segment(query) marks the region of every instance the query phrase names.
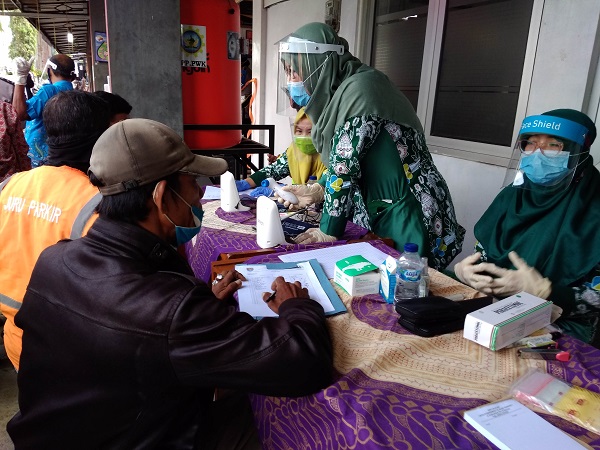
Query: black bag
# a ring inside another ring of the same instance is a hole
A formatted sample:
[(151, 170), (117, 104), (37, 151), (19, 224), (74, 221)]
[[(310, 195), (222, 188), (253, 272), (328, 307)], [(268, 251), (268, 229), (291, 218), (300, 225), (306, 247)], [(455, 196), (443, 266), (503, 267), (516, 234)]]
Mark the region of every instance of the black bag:
[(10, 103), (12, 103), (14, 87), (14, 82), (4, 78), (0, 77), (0, 101), (4, 101)]
[(454, 301), (444, 297), (434, 296), (427, 297), (402, 300), (395, 304), (395, 309), (400, 315), (398, 322), (402, 326), (415, 334), (425, 337), (431, 337), (456, 331), (464, 328), (464, 322), (466, 315), (492, 303), (492, 297), (484, 297), (460, 301)]

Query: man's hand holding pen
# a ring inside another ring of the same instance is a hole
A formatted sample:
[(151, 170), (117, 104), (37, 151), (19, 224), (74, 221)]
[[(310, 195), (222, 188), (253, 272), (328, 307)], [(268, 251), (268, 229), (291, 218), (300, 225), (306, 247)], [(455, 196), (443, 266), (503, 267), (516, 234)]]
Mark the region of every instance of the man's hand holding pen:
[(305, 298), (309, 300), (308, 289), (302, 287), (301, 283), (298, 281), (292, 283), (286, 282), (283, 277), (279, 276), (273, 282), (271, 286), (272, 292), (267, 292), (263, 293), (263, 299), (267, 304), (271, 310), (278, 314), (280, 305), (287, 300), (293, 298)]

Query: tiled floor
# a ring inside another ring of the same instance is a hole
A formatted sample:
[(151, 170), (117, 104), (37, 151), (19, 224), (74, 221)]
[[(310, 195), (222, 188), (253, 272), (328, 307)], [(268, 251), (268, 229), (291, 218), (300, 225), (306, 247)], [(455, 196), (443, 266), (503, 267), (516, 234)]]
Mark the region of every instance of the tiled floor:
[(14, 447), (6, 431), (6, 423), (11, 419), (18, 409), (17, 400), (17, 396), (18, 392), (16, 378), (16, 373), (12, 365), (8, 359), (4, 351), (4, 347), (2, 339), (3, 317), (0, 316), (0, 450), (14, 450)]

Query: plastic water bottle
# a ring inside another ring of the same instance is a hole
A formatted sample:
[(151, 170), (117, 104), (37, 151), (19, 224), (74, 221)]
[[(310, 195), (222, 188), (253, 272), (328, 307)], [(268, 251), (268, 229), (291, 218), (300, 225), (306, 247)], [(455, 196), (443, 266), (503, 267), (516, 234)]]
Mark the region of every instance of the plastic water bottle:
[(422, 267), (420, 286), (419, 297), (427, 297), (429, 294), (430, 282), (430, 278), (428, 270), (428, 257), (421, 257), (421, 261), (423, 268)]
[(418, 251), (418, 245), (413, 243), (406, 243), (404, 246), (404, 251), (399, 258), (396, 273), (396, 283), (394, 301), (396, 303), (404, 299), (417, 298), (420, 296), (419, 287), (420, 289), (421, 274), (423, 267)]
[(317, 177), (315, 175), (311, 175), (308, 180), (306, 184), (309, 185), (311, 185), (317, 183)]

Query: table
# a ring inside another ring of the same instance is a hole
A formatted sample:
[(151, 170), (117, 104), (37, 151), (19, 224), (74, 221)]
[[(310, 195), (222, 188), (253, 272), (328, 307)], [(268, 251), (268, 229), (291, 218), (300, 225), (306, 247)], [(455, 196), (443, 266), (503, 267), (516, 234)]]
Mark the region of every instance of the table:
[[(332, 384), (316, 394), (298, 398), (288, 398), (251, 395), (255, 419), (265, 449), (491, 449), (496, 448), (461, 418), (464, 411), (505, 397), (512, 382), (532, 368), (540, 367), (556, 377), (600, 393), (600, 351), (569, 336), (559, 339), (559, 346), (572, 354), (572, 360), (566, 363), (516, 359), (516, 349), (505, 349), (495, 352), (463, 338), (461, 331), (428, 339), (414, 335), (397, 324), (397, 313), (378, 295), (352, 298), (336, 286), (337, 291), (349, 312), (328, 318), (329, 329), (333, 340), (335, 377)], [(478, 296), (477, 292), (436, 271), (431, 269), (431, 290), (434, 295), (464, 294), (466, 299)], [(594, 448), (600, 449), (600, 436), (555, 416), (543, 414), (547, 420)], [(279, 262), (277, 253), (248, 259), (248, 263)], [(376, 241), (375, 246), (388, 253), (398, 257), (398, 252)]]
[[(256, 201), (244, 200), (243, 203), (251, 207), (250, 211), (229, 213), (220, 209), (220, 200), (203, 201), (204, 216), (201, 231), (185, 248), (187, 258), (197, 277), (208, 283), (211, 275), (211, 262), (216, 261), (221, 253), (259, 249), (256, 239)], [(369, 231), (349, 221), (344, 235), (341, 240), (333, 243), (317, 244), (288, 244), (275, 247), (276, 252), (296, 251), (342, 244), (349, 240), (358, 239)]]
[[(560, 347), (571, 352), (572, 360), (567, 363), (517, 359), (515, 348), (493, 352), (473, 342), (463, 339), (460, 332), (429, 338), (417, 337), (397, 324), (397, 313), (378, 295), (353, 298), (334, 285), (349, 312), (327, 318), (334, 346), (334, 382), (318, 393), (300, 398), (288, 398), (251, 395), (256, 423), (265, 449), (484, 449), (496, 448), (461, 418), (464, 411), (504, 397), (512, 383), (531, 368), (538, 367), (566, 381), (600, 393), (600, 351), (575, 339), (564, 337), (559, 340)], [(219, 201), (208, 201), (203, 204), (205, 212), (201, 233), (186, 248), (186, 253), (197, 277), (207, 281), (210, 277), (210, 264), (220, 253), (257, 249), (255, 234), (255, 211), (228, 214), (221, 210)], [(432, 294), (444, 296), (459, 294), (471, 299), (479, 293), (430, 268)], [(547, 420), (596, 449), (600, 449), (600, 436), (562, 419), (545, 414)], [(340, 244), (346, 241), (338, 241), (333, 243), (277, 246), (276, 253), (250, 258), (247, 263), (280, 262), (277, 254)], [(344, 239), (355, 239), (366, 233), (365, 229), (349, 223)], [(397, 258), (400, 254), (380, 241), (371, 241), (372, 245)]]

